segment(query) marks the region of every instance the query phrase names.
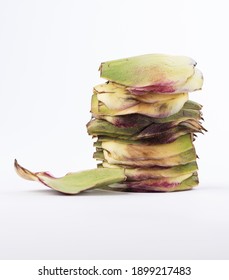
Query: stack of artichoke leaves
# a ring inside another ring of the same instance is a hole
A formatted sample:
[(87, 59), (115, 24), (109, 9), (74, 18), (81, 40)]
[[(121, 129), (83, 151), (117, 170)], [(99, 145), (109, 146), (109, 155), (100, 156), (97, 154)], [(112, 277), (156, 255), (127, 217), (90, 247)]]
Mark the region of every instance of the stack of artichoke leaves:
[(196, 67), (196, 62), (188, 57), (157, 54), (151, 54), (106, 62), (101, 64), (100, 69), (101, 77), (107, 80), (105, 83), (95, 86), (93, 91), (91, 108), (92, 118), (87, 125), (88, 133), (93, 136), (95, 149), (94, 158), (99, 161), (97, 168), (79, 172), (69, 173), (62, 177), (56, 178), (48, 172), (32, 172), (19, 165), (15, 159), (15, 167), (18, 175), (28, 180), (37, 181), (59, 192), (70, 194), (77, 194), (84, 191), (94, 189), (104, 189), (116, 191), (144, 192), (159, 191), (174, 191), (190, 189), (198, 184), (196, 153), (193, 143), (197, 133), (205, 131), (201, 123), (202, 117), (200, 104), (189, 100), (188, 93), (201, 89), (203, 82), (202, 74)]
[(205, 131), (201, 123), (202, 117), (200, 104), (189, 100), (189, 93), (201, 89), (203, 82), (203, 75), (196, 67), (196, 62), (190, 58), (182, 56), (172, 56), (157, 54), (146, 55), (117, 60), (109, 61), (101, 64), (100, 69), (101, 77), (108, 81), (94, 87), (91, 107), (92, 119), (87, 125), (88, 133), (96, 139), (94, 143), (95, 149), (94, 158), (100, 161), (97, 168), (123, 169), (126, 177), (123, 181), (109, 185), (108, 189), (138, 192), (163, 191), (173, 191), (190, 189), (198, 184), (196, 153), (193, 143), (197, 133)]

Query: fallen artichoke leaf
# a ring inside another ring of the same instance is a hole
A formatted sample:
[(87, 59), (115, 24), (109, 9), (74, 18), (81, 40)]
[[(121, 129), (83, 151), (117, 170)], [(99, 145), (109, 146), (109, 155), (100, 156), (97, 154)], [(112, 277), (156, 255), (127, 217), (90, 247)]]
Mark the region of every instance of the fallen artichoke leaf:
[(59, 192), (67, 194), (77, 194), (87, 190), (106, 187), (106, 186), (111, 184), (124, 182), (126, 180), (125, 169), (123, 168), (117, 168), (113, 169), (109, 168), (102, 168), (92, 169), (84, 171), (79, 172), (69, 173), (62, 177), (56, 178), (51, 175), (47, 172), (32, 172), (18, 164), (16, 158), (14, 164), (17, 174), (24, 179), (40, 182), (49, 187)]

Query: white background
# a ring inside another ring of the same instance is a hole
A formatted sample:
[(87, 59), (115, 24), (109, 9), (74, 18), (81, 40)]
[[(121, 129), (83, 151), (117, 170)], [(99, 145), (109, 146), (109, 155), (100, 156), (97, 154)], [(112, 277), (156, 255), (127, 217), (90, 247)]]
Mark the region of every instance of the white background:
[[(229, 52), (228, 29), (229, 23), (227, 1), (184, 1), (146, 0), (136, 1), (124, 0), (108, 1), (102, 0), (67, 1), (52, 0), (27, 1), (0, 0), (0, 118), (1, 122), (0, 157), (0, 259), (229, 259), (229, 253), (229, 196), (228, 159), (229, 155), (228, 142), (229, 131), (228, 120), (228, 74)], [(90, 100), (93, 86), (103, 81), (99, 78), (98, 66), (103, 61), (154, 52), (185, 55), (195, 58), (205, 77), (203, 91), (190, 94), (190, 98), (203, 104), (205, 126), (209, 131), (205, 136), (200, 135), (195, 143), (198, 155), (200, 184), (198, 188), (189, 192), (140, 194), (93, 192), (75, 196), (65, 196), (52, 191), (37, 183), (23, 180), (16, 175), (13, 168), (13, 159), (17, 158), (19, 163), (33, 171), (50, 171), (58, 177), (70, 171), (77, 171), (96, 167), (96, 162), (92, 158), (93, 149), (92, 140), (87, 134), (85, 125), (90, 119)]]

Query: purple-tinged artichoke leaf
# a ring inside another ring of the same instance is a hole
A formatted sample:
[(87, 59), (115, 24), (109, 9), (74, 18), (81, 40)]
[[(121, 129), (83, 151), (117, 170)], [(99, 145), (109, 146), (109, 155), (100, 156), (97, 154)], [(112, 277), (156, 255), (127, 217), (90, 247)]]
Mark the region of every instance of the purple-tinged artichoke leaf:
[(127, 182), (122, 183), (112, 184), (107, 187), (107, 189), (118, 191), (129, 192), (167, 192), (180, 191), (189, 190), (197, 186), (199, 182), (197, 173), (195, 171), (190, 177), (180, 182), (172, 181), (168, 182), (166, 181), (162, 182), (162, 181), (159, 183), (152, 179), (139, 181)]
[(190, 92), (201, 88), (203, 83), (203, 77), (201, 72), (195, 69), (196, 63), (193, 59), (183, 56), (177, 56), (158, 54), (149, 54), (110, 61), (102, 63), (100, 67), (100, 73), (101, 77), (114, 82), (128, 87), (129, 91), (134, 94), (145, 94), (146, 92), (165, 93), (179, 93), (184, 91)]

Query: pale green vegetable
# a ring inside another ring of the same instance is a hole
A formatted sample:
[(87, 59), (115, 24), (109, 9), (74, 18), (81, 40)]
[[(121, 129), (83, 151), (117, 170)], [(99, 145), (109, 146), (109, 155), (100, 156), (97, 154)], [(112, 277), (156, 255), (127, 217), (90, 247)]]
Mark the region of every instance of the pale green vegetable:
[(19, 165), (15, 159), (15, 166), (17, 174), (25, 179), (39, 182), (57, 191), (68, 194), (78, 194), (86, 190), (97, 189), (131, 192), (147, 192), (160, 191), (167, 192), (190, 189), (198, 184), (197, 165), (196, 161), (197, 157), (193, 142), (197, 134), (206, 131), (200, 122), (203, 120), (201, 111), (202, 106), (196, 102), (188, 100), (190, 92), (201, 89), (203, 84), (203, 75), (196, 67), (196, 62), (191, 58), (184, 56), (176, 56), (160, 54), (149, 54), (104, 62), (100, 67), (100, 76), (109, 80), (107, 82), (94, 87), (91, 103), (92, 120), (87, 124), (88, 134), (95, 138), (94, 146), (96, 151), (92, 156), (99, 161), (97, 168), (79, 172), (69, 173), (59, 179), (46, 172), (32, 172)]

